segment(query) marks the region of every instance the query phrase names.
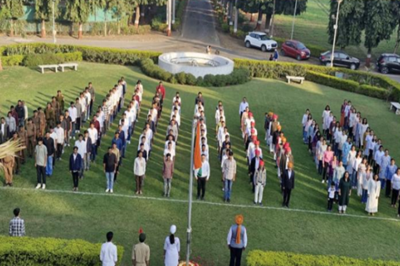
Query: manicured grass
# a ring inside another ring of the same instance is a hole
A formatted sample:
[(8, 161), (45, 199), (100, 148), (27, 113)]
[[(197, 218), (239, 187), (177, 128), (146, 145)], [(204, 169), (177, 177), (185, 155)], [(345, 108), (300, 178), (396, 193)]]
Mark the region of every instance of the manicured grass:
[[(328, 35), (327, 28), (329, 21), (330, 0), (308, 0), (307, 5), (307, 11), (304, 13), (296, 17), (294, 38), (308, 44), (316, 45), (330, 50), (332, 47), (328, 42)], [(276, 18), (276, 22), (275, 35), (284, 38), (290, 38), (292, 26), (292, 16), (277, 15)], [(394, 49), (396, 37), (396, 29), (392, 35), (391, 39), (388, 41), (382, 41), (378, 47), (372, 50), (373, 56), (375, 59), (382, 53), (391, 53)], [(364, 46), (363, 40), (359, 46), (350, 46), (345, 49), (350, 55), (357, 57), (362, 60), (366, 60), (367, 50)]]
[[(211, 178), (207, 186), (206, 202), (223, 203), (220, 179), (220, 167), (216, 155), (214, 137), (214, 111), (218, 100), (222, 99), (226, 111), (227, 123), (234, 147), (235, 157), (238, 163), (238, 177), (233, 187), (232, 203), (242, 206), (212, 205), (196, 202), (193, 206), (193, 257), (205, 265), (226, 265), (228, 254), (225, 241), (227, 231), (236, 213), (243, 213), (249, 234), (249, 249), (278, 250), (306, 253), (342, 255), (360, 258), (375, 258), (397, 260), (400, 241), (394, 232), (399, 231), (400, 223), (394, 221), (289, 211), (280, 208), (281, 200), (275, 169), (269, 155), (267, 155), (268, 182), (264, 194), (266, 208), (253, 208), (251, 190), (248, 184), (247, 170), (239, 128), (238, 105), (243, 96), (247, 96), (256, 119), (259, 135), (262, 140), (264, 112), (273, 111), (277, 113), (294, 154), (297, 179), (296, 187), (292, 194), (291, 208), (324, 212), (326, 207), (326, 193), (305, 146), (301, 140), (301, 118), (305, 109), (309, 107), (319, 122), (325, 104), (330, 104), (335, 114), (339, 114), (340, 105), (344, 98), (351, 99), (353, 103), (368, 119), (369, 123), (395, 158), (399, 158), (400, 152), (396, 134), (400, 129), (398, 118), (388, 110), (388, 105), (382, 101), (351, 93), (344, 92), (307, 82), (302, 85), (290, 85), (276, 80), (254, 80), (245, 85), (222, 88), (203, 88), (166, 84), (167, 92), (163, 113), (155, 139), (151, 159), (148, 165), (143, 197), (152, 197), (157, 199), (134, 199), (134, 180), (132, 170), (139, 130), (135, 132), (115, 188), (115, 196), (104, 194), (105, 178), (100, 166), (102, 157), (111, 139), (111, 130), (103, 139), (96, 165), (92, 167), (80, 184), (80, 191), (96, 194), (48, 193), (30, 190), (35, 186), (36, 175), (33, 166), (33, 160), (28, 160), (20, 175), (15, 178), (15, 189), (0, 190), (0, 234), (7, 234), (9, 220), (14, 207), (19, 206), (26, 221), (28, 235), (70, 238), (81, 238), (94, 242), (102, 242), (106, 231), (113, 230), (115, 234), (115, 241), (125, 246), (124, 265), (129, 265), (131, 246), (136, 242), (138, 229), (143, 226), (152, 250), (152, 265), (162, 265), (162, 252), (164, 237), (168, 235), (170, 224), (175, 223), (178, 227), (178, 235), (181, 239), (182, 257), (184, 257), (187, 219), (187, 202), (159, 201), (162, 197), (161, 160), (165, 133), (170, 112), (170, 104), (176, 91), (180, 91), (182, 98), (182, 125), (177, 148), (176, 169), (172, 187), (172, 199), (187, 200), (190, 155), (191, 119), (194, 107), (194, 99), (198, 91), (202, 91), (206, 101), (206, 111), (210, 152)], [(127, 100), (137, 79), (142, 79), (145, 88), (144, 105), (138, 126), (141, 130), (157, 81), (136, 72), (137, 68), (99, 64), (81, 63), (79, 71), (44, 75), (26, 68), (10, 68), (0, 73), (1, 114), (19, 99), (25, 99), (29, 108), (41, 106), (60, 88), (69, 102), (91, 80), (96, 88), (96, 100), (99, 104), (106, 92), (120, 76), (125, 76), (128, 83)], [(54, 174), (47, 182), (48, 189), (70, 192), (72, 188), (72, 181), (67, 169), (67, 160), (72, 148), (67, 148), (62, 161), (57, 162)], [(366, 217), (364, 206), (359, 202), (359, 198), (352, 194), (348, 214)], [(381, 197), (378, 218), (395, 218), (395, 211), (389, 207), (388, 199)], [(263, 142), (263, 152), (267, 154), (267, 150)]]

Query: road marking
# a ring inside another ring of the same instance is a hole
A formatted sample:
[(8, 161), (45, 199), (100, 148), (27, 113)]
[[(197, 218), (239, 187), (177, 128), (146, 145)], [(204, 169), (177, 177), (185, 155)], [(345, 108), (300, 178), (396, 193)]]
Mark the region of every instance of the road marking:
[[(267, 206), (259, 206), (239, 204), (222, 203), (205, 201), (193, 201), (194, 204), (198, 204), (239, 208), (249, 208), (256, 209), (273, 210), (291, 212), (295, 212), (312, 214), (337, 216), (344, 217), (357, 218), (375, 220), (380, 220), (396, 222), (400, 222), (400, 219), (370, 216), (365, 215), (365, 216), (349, 214), (342, 215), (338, 213), (326, 212), (310, 210), (288, 208)], [(33, 188), (14, 188), (0, 187), (0, 190), (19, 191), (27, 191), (41, 193), (67, 194), (71, 194), (87, 196), (92, 196), (115, 197), (126, 198), (143, 200), (158, 201), (171, 202), (188, 204), (188, 200), (173, 199), (169, 198), (155, 197), (137, 196), (133, 195), (121, 194), (114, 193), (114, 194), (99, 193), (89, 192), (82, 192), (80, 191), (76, 192), (72, 191), (56, 190), (37, 190)]]

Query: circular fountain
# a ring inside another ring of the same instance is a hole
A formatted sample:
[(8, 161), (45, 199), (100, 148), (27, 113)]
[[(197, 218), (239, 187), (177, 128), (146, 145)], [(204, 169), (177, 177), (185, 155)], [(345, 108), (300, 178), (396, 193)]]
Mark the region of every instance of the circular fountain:
[(165, 53), (159, 56), (158, 61), (158, 65), (163, 69), (173, 74), (176, 74), (182, 72), (194, 75), (196, 77), (203, 77), (208, 74), (216, 75), (220, 74), (225, 76), (233, 72), (234, 66), (234, 62), (227, 58), (218, 55), (197, 53), (193, 52), (172, 52), (170, 53)]

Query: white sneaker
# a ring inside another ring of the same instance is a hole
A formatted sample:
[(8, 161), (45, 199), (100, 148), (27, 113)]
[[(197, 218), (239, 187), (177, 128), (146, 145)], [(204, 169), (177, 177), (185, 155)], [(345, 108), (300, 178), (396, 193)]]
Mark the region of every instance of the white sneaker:
[(105, 192), (107, 193), (111, 190), (108, 189), (107, 188)]
[(323, 181), (322, 179), (322, 183), (325, 183), (324, 179)]
[(41, 188), (41, 184), (37, 184), (36, 188), (34, 189), (38, 189)]
[(45, 191), (46, 186), (44, 183), (42, 186), (43, 191), (44, 189)]
[(112, 190), (111, 188), (110, 193), (113, 193), (113, 189)]
[(69, 136), (69, 139), (72, 139), (72, 136)]

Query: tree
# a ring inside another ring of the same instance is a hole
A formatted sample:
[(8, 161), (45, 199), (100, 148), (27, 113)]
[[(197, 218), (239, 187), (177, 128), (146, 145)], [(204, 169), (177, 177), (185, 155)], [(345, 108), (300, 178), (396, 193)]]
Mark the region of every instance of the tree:
[(94, 4), (93, 0), (68, 0), (70, 1), (66, 1), (66, 10), (65, 17), (66, 19), (79, 24), (78, 36), (78, 40), (82, 38), (83, 27), (83, 23), (86, 23), (88, 20), (90, 15), (94, 9)]
[(365, 38), (364, 45), (368, 51), (367, 65), (371, 57), (371, 52), (373, 48), (377, 47), (382, 40), (389, 40), (394, 29), (394, 25), (393, 21), (399, 18), (394, 18), (391, 9), (391, 2), (386, 0), (376, 0), (372, 1), (366, 1), (365, 6), (365, 15), (364, 20), (369, 22), (365, 26)]
[[(361, 42), (362, 31), (364, 30), (365, 26), (365, 0), (353, 0), (349, 1), (343, 1), (340, 6), (338, 26), (336, 41), (336, 45), (337, 45), (343, 49), (347, 46), (352, 45), (359, 45)], [(328, 40), (330, 44), (333, 44), (334, 32), (334, 26), (336, 23), (336, 18), (338, 3), (337, 1), (331, 1), (329, 21), (328, 28), (329, 39)]]
[[(50, 19), (52, 16), (53, 0), (36, 0), (35, 3), (35, 14), (36, 18), (41, 20), (41, 37), (44, 38), (46, 37), (46, 32), (45, 21)], [(55, 0), (54, 6), (54, 10), (55, 16), (58, 12), (58, 4), (59, 0)]]
[(397, 53), (399, 45), (400, 45), (400, 0), (391, 0), (391, 6), (392, 14), (393, 18), (394, 18), (392, 27), (395, 28), (397, 27), (397, 32), (396, 43), (394, 49), (394, 53)]
[(14, 22), (24, 15), (23, 6), (23, 1), (21, 0), (14, 0), (10, 1), (5, 1), (1, 3), (1, 10), (5, 18), (9, 21), (10, 35), (12, 38), (14, 35)]

